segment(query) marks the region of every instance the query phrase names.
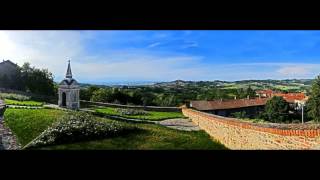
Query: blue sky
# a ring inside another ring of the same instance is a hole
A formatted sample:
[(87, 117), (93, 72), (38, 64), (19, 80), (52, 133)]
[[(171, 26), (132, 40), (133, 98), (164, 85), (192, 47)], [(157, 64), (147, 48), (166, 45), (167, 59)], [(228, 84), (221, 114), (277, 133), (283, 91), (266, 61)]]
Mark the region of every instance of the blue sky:
[(71, 59), (74, 75), (80, 82), (99, 83), (118, 81), (169, 81), (178, 79), (189, 80), (223, 80), (262, 79), (312, 78), (320, 73), (320, 31), (238, 31), (234, 30), (224, 31), (209, 30), (205, 31), (188, 31), (126, 31), (0, 31), (0, 55), (4, 59), (11, 59), (19, 64), (28, 61), (37, 66), (48, 69), (53, 72), (57, 81), (61, 80), (65, 72), (67, 60)]

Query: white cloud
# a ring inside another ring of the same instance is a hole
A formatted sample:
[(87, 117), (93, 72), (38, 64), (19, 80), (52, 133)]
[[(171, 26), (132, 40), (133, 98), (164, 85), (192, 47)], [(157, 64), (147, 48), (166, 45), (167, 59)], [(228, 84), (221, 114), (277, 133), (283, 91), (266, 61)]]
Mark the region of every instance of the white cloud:
[(194, 48), (199, 46), (197, 42), (187, 42), (181, 47), (184, 49), (190, 48)]
[(71, 31), (0, 31), (0, 54), (1, 58), (5, 59), (9, 59), (21, 65), (25, 62), (29, 62), (33, 65), (42, 68), (47, 68), (55, 74), (64, 73), (66, 64), (68, 59), (80, 59), (84, 49), (82, 44), (82, 40), (79, 32)]
[[(291, 63), (260, 63), (218, 64), (217, 60), (215, 64), (202, 63), (202, 57), (177, 54), (162, 54), (158, 52), (153, 52), (142, 49), (121, 49), (116, 50), (111, 48), (101, 52), (92, 54), (87, 52), (86, 45), (87, 41), (96, 38), (93, 32), (74, 31), (0, 31), (0, 59), (9, 59), (21, 65), (27, 61), (37, 67), (49, 69), (55, 76), (57, 81), (62, 79), (66, 70), (67, 60), (71, 59), (73, 74), (80, 82), (107, 82), (111, 80), (127, 80), (131, 81), (142, 80), (173, 80), (177, 79), (192, 80), (214, 80), (265, 79), (304, 78), (312, 78), (320, 73), (320, 64), (311, 64), (303, 63), (299, 64)], [(197, 42), (190, 42), (186, 45), (197, 47)], [(156, 42), (149, 45), (155, 47), (161, 42)], [(107, 41), (113, 36), (109, 36), (103, 40)]]
[(154, 43), (153, 43), (149, 45), (148, 44), (148, 48), (152, 48), (160, 45), (162, 44), (160, 42), (156, 42)]
[[(9, 59), (21, 65), (25, 62), (29, 62), (34, 66), (42, 68), (46, 68), (53, 73), (58, 81), (62, 79), (66, 70), (67, 60), (71, 59), (73, 73), (78, 80), (93, 81), (99, 80), (105, 82), (111, 79), (133, 80), (148, 79), (153, 80), (155, 79), (162, 80), (172, 79), (176, 77), (182, 77), (187, 76), (193, 71), (185, 67), (199, 62), (200, 57), (196, 57), (180, 55), (163, 56), (141, 50), (127, 50), (129, 49), (117, 50), (107, 49), (107, 53), (101, 54), (89, 54), (86, 52), (84, 38), (94, 38), (91, 33), (87, 33), (85, 37), (78, 31), (0, 31), (0, 58)], [(159, 44), (153, 44), (154, 47)]]
[(305, 75), (309, 74), (311, 69), (308, 67), (294, 66), (290, 66), (292, 67), (283, 67), (278, 70), (279, 73), (285, 75), (285, 76), (290, 75)]

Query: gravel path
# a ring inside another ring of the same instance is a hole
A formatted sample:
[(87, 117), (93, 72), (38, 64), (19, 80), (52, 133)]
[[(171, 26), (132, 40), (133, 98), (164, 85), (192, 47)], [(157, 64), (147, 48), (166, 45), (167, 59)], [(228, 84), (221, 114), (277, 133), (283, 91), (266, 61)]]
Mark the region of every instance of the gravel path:
[(181, 130), (188, 131), (199, 131), (200, 129), (197, 125), (190, 120), (190, 119), (177, 118), (175, 119), (170, 119), (157, 122), (159, 124), (167, 127), (170, 128)]
[(20, 145), (18, 144), (16, 139), (15, 137), (9, 128), (6, 128), (3, 123), (3, 119), (4, 118), (0, 117), (0, 150), (15, 150), (20, 149)]

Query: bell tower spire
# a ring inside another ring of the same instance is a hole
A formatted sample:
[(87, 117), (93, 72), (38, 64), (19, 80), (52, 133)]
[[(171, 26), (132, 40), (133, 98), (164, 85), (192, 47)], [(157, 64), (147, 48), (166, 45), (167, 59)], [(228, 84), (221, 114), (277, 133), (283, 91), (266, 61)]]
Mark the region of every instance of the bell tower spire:
[(66, 78), (72, 78), (71, 66), (70, 65), (70, 59), (68, 62), (68, 70), (67, 68)]

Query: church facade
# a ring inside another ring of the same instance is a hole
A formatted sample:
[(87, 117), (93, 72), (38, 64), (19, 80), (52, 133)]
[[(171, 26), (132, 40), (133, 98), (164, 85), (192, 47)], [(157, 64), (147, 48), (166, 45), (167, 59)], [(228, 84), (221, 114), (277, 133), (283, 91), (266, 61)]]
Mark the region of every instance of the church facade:
[(69, 61), (66, 75), (64, 79), (60, 82), (58, 90), (59, 99), (58, 102), (59, 107), (61, 107), (69, 109), (78, 110), (80, 107), (80, 97), (79, 99), (80, 93), (80, 87), (78, 83), (72, 76), (70, 61)]

